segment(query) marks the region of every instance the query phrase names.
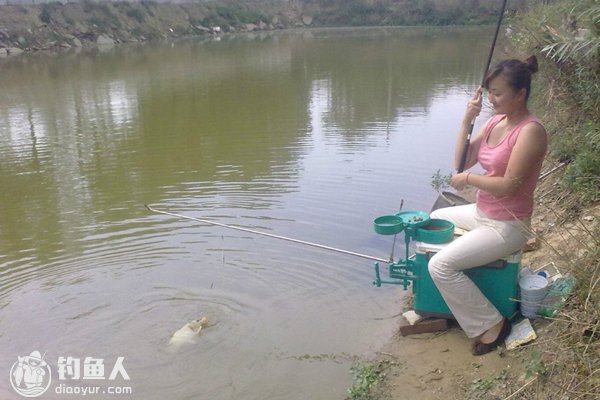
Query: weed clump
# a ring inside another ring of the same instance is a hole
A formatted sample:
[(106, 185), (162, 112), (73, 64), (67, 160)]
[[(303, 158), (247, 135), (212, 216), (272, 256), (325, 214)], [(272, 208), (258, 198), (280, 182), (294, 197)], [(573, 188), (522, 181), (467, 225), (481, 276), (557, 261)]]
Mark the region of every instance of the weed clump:
[(385, 370), (387, 367), (388, 362), (382, 361), (373, 363), (364, 363), (353, 366), (350, 371), (354, 376), (353, 384), (351, 388), (348, 389), (348, 393), (347, 400), (372, 400), (372, 388), (379, 383), (385, 378)]
[(546, 59), (541, 76), (542, 83), (536, 86), (547, 88), (542, 92), (535, 94), (537, 106), (545, 112), (544, 118), (552, 135), (551, 156), (561, 162), (569, 162), (562, 185), (565, 189), (578, 195), (580, 199), (580, 206), (588, 206), (600, 200), (600, 19), (600, 3), (595, 0), (566, 0), (549, 4), (539, 1), (532, 1), (529, 9), (512, 20), (514, 29), (510, 37), (515, 47), (530, 52), (537, 52)]

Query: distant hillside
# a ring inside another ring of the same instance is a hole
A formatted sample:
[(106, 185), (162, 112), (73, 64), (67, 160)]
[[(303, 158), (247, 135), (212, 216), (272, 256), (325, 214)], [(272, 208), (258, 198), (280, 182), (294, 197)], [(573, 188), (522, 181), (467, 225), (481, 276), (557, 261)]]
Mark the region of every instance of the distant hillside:
[(299, 27), (318, 26), (413, 25), (483, 24), (495, 19), (500, 2), (485, 0), (205, 0), (186, 3), (146, 1), (137, 2), (81, 1), (64, 3), (58, 2), (49, 2), (33, 4), (12, 4), (16, 2), (25, 3), (32, 0), (6, 0), (10, 5), (0, 5), (0, 56), (25, 50), (41, 50), (74, 47), (81, 47), (203, 34), (217, 34), (228, 32), (282, 29)]
[(501, 5), (501, 1), (479, 0), (301, 0), (304, 10), (313, 14), (315, 24), (325, 26), (388, 25), (455, 25), (488, 23), (494, 20)]

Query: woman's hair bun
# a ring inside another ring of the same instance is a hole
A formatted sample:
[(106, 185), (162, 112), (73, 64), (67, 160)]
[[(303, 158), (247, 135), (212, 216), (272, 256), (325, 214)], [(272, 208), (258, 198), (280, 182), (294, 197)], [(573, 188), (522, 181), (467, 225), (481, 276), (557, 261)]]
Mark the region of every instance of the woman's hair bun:
[(538, 63), (537, 59), (535, 55), (531, 55), (533, 56), (528, 57), (524, 62), (527, 66), (531, 73), (536, 73), (538, 70)]

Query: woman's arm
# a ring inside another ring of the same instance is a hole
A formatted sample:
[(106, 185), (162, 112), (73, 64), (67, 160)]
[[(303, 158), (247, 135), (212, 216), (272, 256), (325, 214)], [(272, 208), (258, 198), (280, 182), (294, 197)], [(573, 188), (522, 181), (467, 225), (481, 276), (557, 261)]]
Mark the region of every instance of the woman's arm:
[(478, 188), (491, 194), (496, 197), (506, 196), (511, 195), (518, 191), (531, 168), (545, 155), (547, 148), (547, 135), (545, 130), (539, 123), (529, 123), (522, 128), (511, 154), (504, 177), (489, 177), (466, 172), (455, 175), (452, 179), (452, 186), (458, 190), (464, 188), (467, 184)]
[[(480, 113), (482, 106), (482, 89), (478, 88), (474, 97), (469, 102), (460, 128), (455, 147), (455, 169), (459, 169), (462, 156), (467, 136), (474, 120)], [(476, 139), (472, 140), (468, 148), (464, 169), (467, 170), (476, 164), (479, 147), (483, 131), (482, 130), (476, 135)]]

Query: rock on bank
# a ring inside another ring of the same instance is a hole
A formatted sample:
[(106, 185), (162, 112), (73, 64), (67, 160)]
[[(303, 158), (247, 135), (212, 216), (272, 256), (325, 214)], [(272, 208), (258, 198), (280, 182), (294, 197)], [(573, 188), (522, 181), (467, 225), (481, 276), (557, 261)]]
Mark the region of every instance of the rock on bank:
[(104, 46), (127, 42), (135, 42), (153, 39), (164, 39), (195, 35), (213, 35), (225, 32), (269, 30), (311, 25), (312, 17), (302, 14), (299, 8), (291, 6), (289, 2), (265, 1), (256, 4), (234, 3), (206, 3), (180, 4), (148, 2), (100, 2), (85, 1), (77, 3), (53, 3), (22, 5), (0, 5), (0, 57), (19, 53), (23, 51), (52, 50), (63, 48)]

